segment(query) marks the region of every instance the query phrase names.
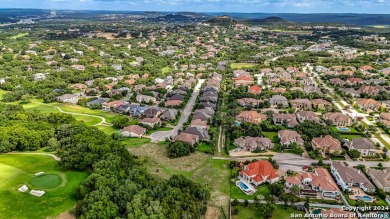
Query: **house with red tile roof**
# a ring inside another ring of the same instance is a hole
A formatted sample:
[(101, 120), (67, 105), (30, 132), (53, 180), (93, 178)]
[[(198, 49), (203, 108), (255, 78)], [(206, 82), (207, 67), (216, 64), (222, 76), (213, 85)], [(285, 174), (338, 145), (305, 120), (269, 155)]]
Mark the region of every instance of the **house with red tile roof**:
[(369, 98), (370, 99), (362, 99), (357, 102), (357, 104), (360, 109), (369, 110), (379, 110), (380, 106), (381, 108), (381, 103), (380, 103), (377, 101), (373, 99)]
[(327, 136), (313, 138), (311, 143), (312, 143), (313, 150), (314, 150), (318, 149), (324, 158), (326, 154), (332, 154), (336, 153), (340, 154), (344, 151), (342, 151), (341, 142), (337, 139), (329, 135), (325, 135)]
[(364, 82), (364, 80), (360, 78), (348, 78), (347, 81), (348, 84), (350, 85), (363, 84)]
[(340, 190), (328, 171), (322, 167), (318, 167), (312, 172), (305, 172), (299, 173), (295, 175), (286, 177), (286, 182), (285, 184), (288, 189), (295, 185), (299, 186), (301, 189), (301, 193), (305, 190), (312, 190), (316, 192), (320, 192), (323, 197), (332, 198), (336, 198), (340, 194)]
[(250, 76), (244, 75), (240, 75), (242, 76), (239, 76), (235, 78), (233, 78), (234, 83), (235, 87), (244, 86), (249, 86), (254, 84), (254, 78)]
[(248, 90), (250, 94), (254, 94), (257, 95), (261, 93), (262, 92), (262, 88), (258, 86), (254, 85), (255, 86), (250, 86)]
[(358, 69), (361, 71), (372, 71), (376, 69), (374, 68), (373, 67), (368, 65), (367, 65), (363, 65), (365, 66), (362, 66)]
[(258, 186), (265, 182), (272, 183), (277, 182), (279, 179), (279, 175), (275, 169), (273, 167), (270, 162), (269, 162), (265, 160), (261, 160), (253, 162), (252, 162), (245, 166), (243, 170), (239, 172), (239, 177), (240, 179)]

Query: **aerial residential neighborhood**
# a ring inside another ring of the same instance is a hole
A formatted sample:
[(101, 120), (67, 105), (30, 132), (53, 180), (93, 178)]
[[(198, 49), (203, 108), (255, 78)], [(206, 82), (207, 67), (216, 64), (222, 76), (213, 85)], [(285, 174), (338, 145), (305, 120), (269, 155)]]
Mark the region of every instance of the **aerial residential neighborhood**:
[(131, 1), (34, 1), (13, 0), (0, 2), (0, 199), (0, 218), (56, 218), (60, 219), (91, 218), (140, 218), (269, 219), (310, 218), (390, 218), (390, 47), (389, 2), (383, 1), (314, 1)]

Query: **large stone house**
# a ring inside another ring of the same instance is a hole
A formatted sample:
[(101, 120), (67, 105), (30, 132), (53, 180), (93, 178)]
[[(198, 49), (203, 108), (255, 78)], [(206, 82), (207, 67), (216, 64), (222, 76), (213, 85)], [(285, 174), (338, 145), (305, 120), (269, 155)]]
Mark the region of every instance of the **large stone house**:
[(374, 145), (370, 139), (366, 138), (356, 138), (351, 141), (346, 142), (345, 144), (348, 148), (350, 150), (358, 150), (361, 154), (362, 157), (370, 156), (374, 156), (376, 154), (376, 150)]
[(307, 120), (310, 121), (318, 123), (320, 122), (320, 119), (318, 115), (311, 111), (300, 111), (296, 113), (297, 120), (301, 123)]
[(264, 150), (266, 150), (274, 148), (274, 144), (272, 142), (269, 138), (261, 137), (251, 137), (247, 136), (245, 137), (241, 137), (234, 140), (234, 143), (239, 149), (247, 151)]
[(267, 119), (267, 115), (258, 113), (255, 111), (244, 111), (237, 115), (236, 117), (236, 121), (241, 122), (247, 122), (255, 124), (259, 124), (262, 120), (263, 121)]
[(291, 100), (291, 103), (292, 107), (293, 107), (300, 110), (310, 110), (312, 107), (311, 101), (307, 99), (293, 99), (295, 100)]
[(357, 102), (358, 107), (361, 109), (368, 110), (372, 110), (377, 111), (381, 107), (381, 103), (380, 103), (377, 101), (373, 99), (369, 98), (367, 99), (362, 99)]
[(273, 123), (276, 125), (285, 125), (287, 127), (292, 128), (300, 123), (296, 120), (296, 115), (294, 114), (290, 114), (274, 113), (273, 116)]
[(337, 161), (333, 161), (330, 168), (332, 174), (336, 180), (336, 182), (340, 187), (343, 191), (347, 191), (352, 192), (352, 189), (355, 187), (361, 188), (363, 191), (371, 193), (375, 192), (376, 188), (363, 173), (359, 170), (349, 166), (346, 166), (343, 162)]
[(344, 113), (339, 112), (335, 112), (333, 113), (325, 113), (323, 116), (324, 120), (328, 120), (332, 121), (332, 124), (336, 126), (346, 127), (347, 126), (351, 126), (352, 124), (352, 120), (349, 116), (342, 114)]
[(379, 169), (369, 168), (367, 172), (370, 177), (376, 186), (380, 189), (387, 193), (390, 193), (390, 167), (387, 167), (383, 169)]
[(296, 131), (288, 130), (282, 130), (278, 131), (278, 137), (282, 145), (288, 145), (286, 146), (293, 144), (291, 143), (296, 143), (299, 145), (303, 146), (304, 142), (300, 134), (299, 135)]
[(146, 133), (146, 129), (138, 125), (131, 125), (126, 127), (125, 127), (120, 130), (120, 134), (123, 136), (128, 137), (136, 137), (141, 138)]
[(279, 175), (277, 172), (269, 162), (265, 160), (260, 160), (247, 164), (249, 165), (245, 165), (243, 170), (239, 172), (239, 177), (240, 179), (256, 186), (258, 186), (265, 182), (269, 183), (273, 183), (278, 181), (279, 179)]
[(284, 107), (288, 107), (288, 101), (286, 97), (279, 95), (273, 95), (270, 99), (270, 104), (273, 106), (282, 105)]
[(321, 193), (323, 197), (332, 198), (336, 198), (340, 194), (340, 190), (337, 185), (332, 178), (328, 171), (325, 168), (319, 167), (312, 172), (305, 172), (299, 173), (295, 175), (286, 177), (286, 182), (285, 184), (287, 188), (291, 188), (292, 186), (297, 185), (301, 190), (301, 194), (303, 190), (310, 190), (318, 192), (322, 192)]
[(341, 154), (343, 151), (341, 146), (341, 142), (337, 139), (329, 135), (325, 135), (327, 136), (313, 138), (311, 143), (312, 143), (313, 150), (319, 150), (322, 156), (323, 157), (324, 157), (329, 154)]

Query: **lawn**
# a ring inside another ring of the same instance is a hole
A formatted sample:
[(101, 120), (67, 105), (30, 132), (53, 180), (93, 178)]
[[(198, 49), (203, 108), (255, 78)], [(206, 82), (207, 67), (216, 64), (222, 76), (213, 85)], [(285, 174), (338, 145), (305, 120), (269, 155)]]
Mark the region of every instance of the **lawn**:
[(279, 142), (278, 137), (278, 133), (276, 132), (262, 132), (264, 136), (270, 139), (273, 143), (277, 143)]
[[(259, 213), (258, 209), (256, 208), (254, 204), (250, 204), (248, 205), (250, 206), (246, 207), (241, 203), (236, 207), (238, 210), (238, 215), (233, 215), (232, 218), (235, 219), (261, 219), (263, 218)], [(275, 209), (273, 213), (273, 215), (271, 219), (289, 219), (291, 218), (291, 214), (295, 213), (304, 215), (304, 213), (305, 212), (296, 210), (290, 207), (284, 208), (284, 206), (279, 205), (275, 205)], [(304, 218), (302, 217), (294, 217), (297, 218)]]
[[(374, 203), (365, 203), (365, 205), (374, 206), (387, 206), (387, 205), (386, 201), (382, 199), (378, 196), (375, 196), (375, 197), (378, 201)], [(351, 206), (356, 206), (356, 201), (349, 198), (349, 195), (345, 194), (343, 194), (347, 201)]]
[(257, 64), (251, 63), (233, 63), (229, 66), (233, 69), (248, 68), (254, 67), (258, 65)]
[(27, 36), (30, 34), (28, 33), (19, 33), (19, 34), (12, 36), (11, 39), (17, 39), (22, 37)]
[[(14, 154), (7, 154), (5, 155), (0, 155), (0, 218), (41, 218), (54, 217), (74, 207), (76, 203), (76, 191), (81, 182), (85, 180), (88, 175), (87, 173), (67, 170), (61, 168), (53, 158), (44, 155)], [(38, 189), (45, 187), (46, 194), (41, 197), (32, 196), (29, 192), (22, 193), (16, 190), (25, 183), (31, 189)], [(38, 172), (44, 172), (48, 174), (43, 176), (45, 178), (36, 177), (34, 174)]]
[(245, 199), (252, 200), (259, 195), (264, 195), (262, 196), (266, 197), (270, 195), (270, 192), (267, 186), (263, 185), (263, 186), (258, 187), (256, 193), (255, 193), (252, 195), (247, 195), (238, 188), (235, 184), (231, 183), (231, 199)]
[(364, 136), (357, 134), (341, 134), (340, 137), (344, 139), (347, 139), (352, 140), (356, 138), (361, 138)]
[[(52, 106), (57, 103), (52, 103), (49, 105), (41, 104), (38, 100), (34, 100), (30, 103), (26, 104), (22, 104), (23, 108), (27, 111), (31, 111), (35, 110), (39, 111), (43, 113), (59, 113), (60, 111), (55, 107)], [(86, 123), (88, 125), (95, 125), (101, 122), (103, 120), (102, 119), (95, 117), (86, 116), (82, 115), (73, 115), (78, 121), (82, 121)], [(65, 108), (65, 107), (60, 106), (61, 109), (67, 112), (69, 112), (63, 108)], [(82, 112), (79, 112), (75, 111), (75, 112), (80, 113)]]
[(197, 150), (201, 152), (208, 153), (209, 153), (211, 149), (211, 145), (210, 144), (205, 142), (201, 142), (197, 147)]
[(148, 138), (127, 138), (123, 141), (125, 142), (127, 147), (140, 147), (145, 144), (149, 143), (151, 140)]

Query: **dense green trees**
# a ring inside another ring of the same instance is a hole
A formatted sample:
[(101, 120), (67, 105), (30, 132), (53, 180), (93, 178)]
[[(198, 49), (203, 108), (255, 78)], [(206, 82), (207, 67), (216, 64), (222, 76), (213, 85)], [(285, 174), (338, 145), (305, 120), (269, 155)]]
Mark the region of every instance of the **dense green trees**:
[(188, 156), (191, 153), (195, 151), (195, 146), (193, 146), (187, 143), (180, 141), (175, 141), (168, 144), (168, 157), (171, 158), (175, 158), (184, 156)]
[(173, 176), (168, 180), (154, 178), (146, 170), (142, 162), (128, 152), (123, 143), (121, 138), (107, 135), (95, 127), (88, 127), (84, 123), (76, 121), (71, 115), (63, 114), (44, 114), (37, 112), (25, 112), (20, 105), (0, 104), (0, 152), (8, 152), (12, 150), (34, 150), (48, 145), (48, 150), (57, 150), (57, 155), (61, 157), (60, 165), (67, 168), (90, 171), (90, 175), (78, 189), (77, 196), (80, 200), (76, 206), (77, 215), (81, 218), (132, 218), (136, 219), (143, 218), (198, 218), (205, 213), (208, 199), (210, 195), (208, 188), (198, 183), (192, 181), (182, 176)]

